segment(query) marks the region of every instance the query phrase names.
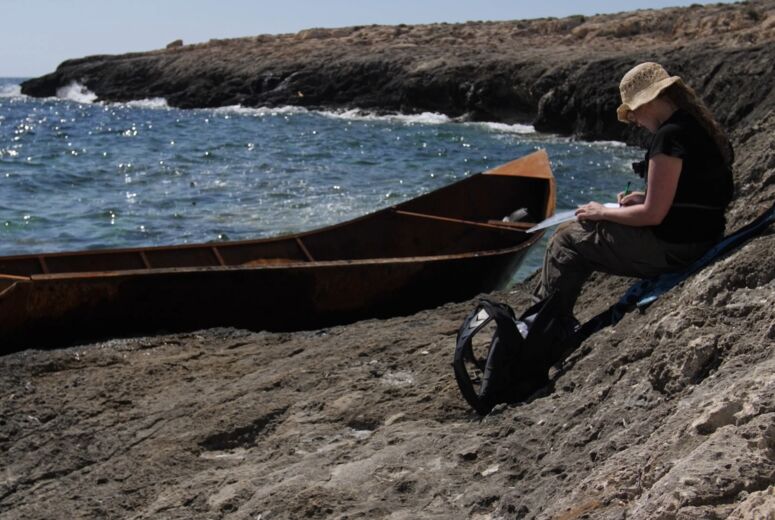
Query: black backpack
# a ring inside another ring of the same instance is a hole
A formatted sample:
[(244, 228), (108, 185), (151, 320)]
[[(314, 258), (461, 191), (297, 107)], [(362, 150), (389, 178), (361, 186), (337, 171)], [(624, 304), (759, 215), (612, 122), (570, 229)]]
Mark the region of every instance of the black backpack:
[[(557, 317), (556, 308), (557, 298), (551, 296), (528, 308), (518, 320), (512, 308), (505, 304), (482, 299), (474, 310), (465, 320), (458, 332), (453, 365), (455, 377), (464, 399), (481, 415), (486, 415), (498, 403), (512, 403), (524, 400), (547, 384), (549, 368), (562, 359), (576, 347), (573, 335), (578, 329), (578, 325), (561, 322)], [(472, 344), (473, 337), (494, 319), (496, 326), (485, 355), (480, 358), (474, 352)]]

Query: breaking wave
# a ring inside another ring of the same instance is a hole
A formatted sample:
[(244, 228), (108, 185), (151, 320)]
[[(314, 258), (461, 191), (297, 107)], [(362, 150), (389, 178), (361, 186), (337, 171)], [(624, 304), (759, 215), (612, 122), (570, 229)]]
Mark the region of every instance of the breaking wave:
[(136, 108), (155, 109), (168, 109), (170, 108), (165, 98), (157, 97), (159, 98), (154, 98), (138, 100), (130, 101), (122, 104), (128, 107)]
[(4, 85), (0, 85), (0, 98), (20, 98), (25, 97), (21, 92), (21, 85), (17, 84), (8, 84)]
[(245, 116), (253, 116), (257, 117), (292, 114), (305, 113), (309, 112), (306, 108), (295, 106), (267, 107), (244, 107), (240, 105), (232, 105), (234, 106), (219, 107), (211, 110), (218, 114), (231, 114)]
[(593, 141), (589, 142), (589, 146), (603, 147), (605, 148), (610, 147), (614, 147), (619, 148), (628, 146), (627, 144), (621, 141), (605, 140), (599, 141)]
[[(83, 104), (94, 104), (97, 100), (98, 96), (83, 85), (74, 81), (66, 86), (57, 89), (56, 94), (57, 98)], [(104, 104), (124, 106), (132, 108), (155, 109), (168, 109), (169, 106), (165, 98), (158, 97), (154, 98), (136, 100), (120, 103), (106, 103)], [(103, 104), (101, 101), (97, 104)]]
[(97, 95), (90, 91), (84, 86), (77, 82), (74, 81), (66, 86), (58, 88), (56, 92), (56, 97), (62, 99), (73, 101), (78, 103), (89, 104), (93, 103), (97, 100)]
[(428, 112), (424, 112), (420, 114), (379, 114), (358, 109), (352, 109), (344, 111), (319, 111), (321, 115), (337, 119), (365, 121), (374, 121), (397, 122), (407, 124), (424, 124), (431, 125), (448, 123), (453, 120), (445, 115), (437, 113)]
[(518, 124), (511, 124), (488, 122), (482, 122), (480, 123), (467, 123), (478, 125), (491, 130), (501, 133), (526, 134), (531, 134), (536, 133), (535, 129), (532, 125)]

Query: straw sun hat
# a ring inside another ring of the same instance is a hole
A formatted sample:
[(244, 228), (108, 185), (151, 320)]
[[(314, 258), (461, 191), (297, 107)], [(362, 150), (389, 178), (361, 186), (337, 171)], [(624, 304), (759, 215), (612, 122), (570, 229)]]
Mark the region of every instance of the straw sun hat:
[(619, 85), (622, 103), (617, 110), (617, 118), (624, 123), (629, 123), (627, 117), (630, 112), (655, 99), (668, 87), (676, 83), (683, 85), (681, 78), (677, 76), (669, 76), (666, 70), (659, 64), (652, 62), (646, 62), (638, 65), (627, 72), (622, 79)]

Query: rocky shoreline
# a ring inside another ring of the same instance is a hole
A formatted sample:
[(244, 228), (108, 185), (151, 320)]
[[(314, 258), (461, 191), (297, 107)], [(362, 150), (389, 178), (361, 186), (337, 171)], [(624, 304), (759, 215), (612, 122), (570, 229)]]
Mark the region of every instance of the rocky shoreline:
[(64, 62), (52, 73), (23, 83), (22, 92), (34, 96), (54, 96), (57, 89), (76, 80), (105, 101), (123, 101), (161, 97), (174, 107), (261, 106), (295, 105), (316, 108), (356, 108), (386, 111), (415, 112), (431, 111), (476, 120), (535, 123), (537, 130), (576, 134), (586, 138), (622, 138), (624, 129), (613, 116), (617, 101), (617, 83), (623, 72), (640, 61), (657, 60), (706, 94), (707, 100), (730, 127), (740, 123), (768, 94), (775, 76), (770, 63), (775, 49), (775, 8), (770, 0), (752, 2), (557, 19), (406, 26), (372, 26), (306, 30), (294, 34), (211, 41), (207, 43), (115, 56), (93, 56)]
[[(0, 358), (0, 515), (4, 518), (296, 518), (655, 519), (775, 519), (775, 232), (771, 230), (700, 273), (647, 309), (590, 338), (544, 392), (523, 405), (502, 407), (481, 421), (469, 411), (457, 392), (450, 365), (456, 330), (474, 302), (453, 304), (405, 317), (284, 335), (223, 329), (113, 341), (48, 352), (31, 350)], [(26, 94), (51, 96), (58, 87), (77, 80), (106, 101), (163, 97), (173, 106), (290, 104), (405, 111), (432, 110), (466, 118), (531, 122), (539, 129), (591, 138), (639, 138), (614, 122), (617, 79), (638, 60), (657, 59), (696, 87), (729, 131), (736, 150), (736, 199), (729, 211), (729, 229), (735, 229), (771, 205), (775, 197), (775, 71), (775, 0), (554, 20), (310, 30), (298, 34), (224, 41), (114, 57), (93, 57), (64, 62), (55, 73), (24, 84)], [(628, 280), (598, 275), (585, 289), (576, 311), (583, 320), (604, 309), (628, 286)], [(528, 303), (530, 281), (493, 296), (519, 309)]]

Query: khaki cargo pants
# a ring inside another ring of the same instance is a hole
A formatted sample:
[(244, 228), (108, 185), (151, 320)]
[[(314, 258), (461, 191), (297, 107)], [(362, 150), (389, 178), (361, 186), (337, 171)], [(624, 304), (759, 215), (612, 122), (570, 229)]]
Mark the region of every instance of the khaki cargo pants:
[(577, 298), (586, 279), (595, 271), (628, 277), (647, 278), (668, 272), (677, 271), (689, 265), (711, 247), (714, 242), (681, 244), (662, 241), (654, 235), (650, 228), (627, 226), (605, 221), (587, 221), (583, 222), (571, 222), (560, 225), (550, 240), (546, 250), (540, 283), (536, 291), (536, 296), (543, 298), (555, 290), (560, 292), (560, 312), (571, 315)]

